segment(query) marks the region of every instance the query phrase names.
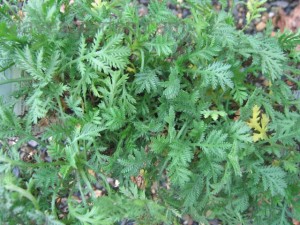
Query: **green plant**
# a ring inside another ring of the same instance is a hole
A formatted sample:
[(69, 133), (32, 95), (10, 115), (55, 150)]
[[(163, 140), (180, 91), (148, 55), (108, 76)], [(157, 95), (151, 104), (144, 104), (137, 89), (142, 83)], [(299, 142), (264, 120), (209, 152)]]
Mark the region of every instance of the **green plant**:
[[(3, 4), (1, 8), (0, 39), (1, 68), (5, 69), (14, 65), (25, 71), (21, 79), (4, 82), (23, 82), (15, 97), (24, 99), (28, 109), (25, 115), (19, 117), (13, 114), (12, 105), (0, 105), (0, 137), (2, 144), (0, 155), (0, 203), (2, 224), (113, 224), (129, 218), (140, 224), (178, 224), (181, 217), (186, 214), (202, 224), (208, 224), (209, 219), (217, 218), (224, 224), (289, 224), (291, 218), (300, 219), (299, 186), (299, 155), (300, 128), (299, 104), (286, 80), (298, 86), (296, 65), (299, 61), (294, 50), (299, 41), (299, 34), (282, 33), (273, 38), (263, 35), (250, 36), (234, 28), (234, 21), (231, 14), (223, 11), (216, 13), (212, 9), (209, 1), (186, 1), (183, 5), (192, 13), (186, 19), (179, 19), (168, 9), (165, 1), (151, 1), (147, 15), (139, 16), (137, 3), (125, 0), (105, 1), (29, 0), (24, 7), (24, 17), (15, 17)], [(36, 140), (39, 144), (29, 160), (25, 160), (20, 151), (29, 140)], [(64, 197), (69, 210), (64, 211), (58, 206)], [(18, 143), (9, 146), (7, 139), (18, 136)]]
[(248, 2), (247, 0), (246, 6), (248, 11), (246, 15), (247, 22), (245, 28), (247, 28), (254, 19), (262, 17), (261, 16), (260, 12), (261, 13), (267, 10), (266, 9), (262, 7), (266, 1), (267, 0), (249, 0)]

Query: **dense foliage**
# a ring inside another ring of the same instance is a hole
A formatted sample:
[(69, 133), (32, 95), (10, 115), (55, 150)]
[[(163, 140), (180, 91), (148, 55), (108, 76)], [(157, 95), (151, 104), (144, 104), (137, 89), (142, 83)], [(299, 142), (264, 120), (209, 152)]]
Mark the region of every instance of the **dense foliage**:
[[(192, 13), (186, 18), (180, 20), (169, 10), (165, 1), (152, 0), (143, 16), (136, 2), (127, 0), (102, 1), (80, 0), (29, 0), (19, 13), (10, 1), (3, 1), (0, 12), (0, 65), (3, 71), (14, 65), (23, 70), (22, 77), (7, 82), (19, 82), (21, 88), (14, 95), (16, 99), (23, 99), (27, 107), (26, 114), (17, 117), (12, 111), (14, 103), (0, 105), (0, 139), (2, 143), (0, 155), (0, 224), (115, 224), (126, 219), (134, 221), (139, 224), (177, 224), (185, 214), (202, 224), (208, 224), (209, 219), (217, 218), (224, 224), (290, 224), (292, 218), (300, 219), (299, 149), (300, 133), (300, 103), (292, 93), (299, 85), (296, 66), (300, 59), (300, 54), (294, 49), (300, 42), (300, 35), (287, 32), (270, 37), (270, 27), (264, 33), (249, 35), (243, 30), (236, 30), (230, 8), (225, 1), (221, 1), (224, 10), (217, 12), (213, 11), (210, 1), (189, 0), (181, 4)], [(261, 4), (257, 1), (249, 1), (248, 24), (259, 15)], [(39, 143), (38, 147), (25, 158), (20, 149), (31, 139)], [(67, 201), (67, 207), (64, 212), (58, 205), (64, 197)], [(7, 141), (15, 137), (19, 140), (13, 145)], [(38, 126), (43, 132), (36, 132)]]

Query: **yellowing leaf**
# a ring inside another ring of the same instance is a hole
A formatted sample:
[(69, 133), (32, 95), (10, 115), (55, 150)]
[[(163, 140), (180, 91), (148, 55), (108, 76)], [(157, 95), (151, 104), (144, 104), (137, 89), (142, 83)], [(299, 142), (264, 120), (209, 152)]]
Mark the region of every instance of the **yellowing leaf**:
[(261, 122), (261, 126), (263, 130), (267, 130), (267, 126), (269, 122), (269, 119), (266, 114), (262, 114)]
[(102, 2), (102, 0), (94, 0), (93, 4), (92, 2), (91, 4), (94, 9), (99, 9), (106, 5), (108, 3), (106, 2)]
[(254, 129), (255, 133), (253, 133), (253, 141), (256, 142), (261, 139), (262, 140), (264, 140), (268, 138), (267, 133), (267, 126), (269, 122), (269, 119), (267, 115), (266, 114), (262, 114), (260, 118), (260, 109), (256, 104), (252, 109), (252, 119), (251, 117), (248, 123), (247, 123), (249, 127)]
[(129, 67), (129, 66), (125, 69), (130, 73), (136, 73), (136, 72), (135, 68)]

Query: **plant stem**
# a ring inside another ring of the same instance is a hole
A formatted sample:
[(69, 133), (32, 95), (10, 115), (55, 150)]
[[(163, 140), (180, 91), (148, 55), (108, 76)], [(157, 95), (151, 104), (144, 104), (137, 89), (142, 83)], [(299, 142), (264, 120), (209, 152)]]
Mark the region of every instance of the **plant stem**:
[(83, 180), (87, 186), (87, 187), (91, 193), (91, 196), (95, 199), (96, 197), (93, 189), (85, 173), (81, 168), (79, 172)]
[(0, 85), (2, 85), (11, 83), (20, 82), (27, 81), (31, 81), (34, 79), (31, 77), (23, 77), (19, 78), (11, 79), (0, 81)]
[(1, 66), (0, 72), (4, 72), (5, 71), (14, 65), (14, 63), (10, 63), (8, 66), (4, 67)]
[(55, 216), (56, 220), (57, 219), (56, 210), (55, 202), (57, 194), (57, 193), (55, 190), (52, 196), (51, 207), (52, 215)]
[(15, 166), (26, 167), (30, 167), (34, 168), (50, 166), (65, 165), (65, 162), (58, 161), (49, 163), (44, 162), (40, 163), (34, 163), (36, 164), (30, 163), (29, 163), (18, 161), (13, 160), (6, 158), (0, 156), (0, 162), (3, 162), (8, 163)]
[(80, 181), (80, 177), (78, 173), (76, 171), (76, 176), (78, 184), (79, 191), (81, 195), (82, 201), (85, 207), (87, 207), (87, 204), (84, 193), (83, 194), (83, 189)]
[(59, 108), (59, 113), (60, 113), (63, 120), (64, 122), (66, 120), (63, 109), (61, 102), (61, 101), (58, 95), (56, 95), (55, 98), (58, 104)]
[(35, 197), (29, 192), (28, 191), (21, 188), (13, 184), (8, 184), (4, 186), (6, 187), (5, 188), (11, 191), (13, 191), (17, 192), (21, 195), (25, 197), (31, 201), (34, 206), (36, 210), (39, 210), (39, 206), (37, 201)]

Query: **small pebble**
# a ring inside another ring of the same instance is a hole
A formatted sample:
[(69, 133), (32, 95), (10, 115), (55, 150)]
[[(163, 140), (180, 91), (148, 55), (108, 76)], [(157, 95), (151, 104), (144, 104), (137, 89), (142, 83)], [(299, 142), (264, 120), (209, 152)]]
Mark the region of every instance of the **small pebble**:
[(46, 156), (45, 159), (46, 162), (52, 162), (52, 158), (50, 156)]
[(183, 225), (193, 225), (193, 221), (194, 222), (191, 216), (189, 215), (184, 215), (182, 219), (181, 220)]
[(300, 90), (296, 90), (292, 92), (294, 93), (293, 94), (296, 99), (300, 99)]
[(288, 2), (284, 1), (276, 1), (270, 4), (273, 5), (280, 7), (285, 8), (290, 4)]
[(97, 198), (103, 196), (103, 191), (99, 190), (95, 190), (94, 193)]
[(95, 185), (96, 188), (100, 190), (103, 190), (104, 188), (98, 181)]
[(19, 167), (14, 167), (12, 171), (13, 174), (17, 177), (21, 176), (20, 175), (20, 171)]
[(29, 146), (33, 148), (35, 148), (39, 145), (38, 144), (35, 140), (30, 140), (28, 143)]
[(143, 5), (140, 9), (139, 7), (138, 14), (140, 17), (144, 16), (148, 14), (148, 8), (144, 6)]
[(135, 225), (135, 222), (132, 220), (128, 220), (126, 219), (118, 223), (121, 225)]
[(140, 3), (143, 4), (147, 5), (149, 2), (149, 0), (140, 0)]
[(275, 13), (273, 12), (269, 12), (268, 17), (271, 18), (275, 16)]
[(210, 225), (220, 225), (221, 223), (219, 222), (222, 222), (217, 219), (211, 219), (213, 220), (209, 220)]
[(20, 8), (20, 10), (23, 6), (24, 2), (18, 2), (18, 8)]
[(182, 14), (183, 18), (185, 18), (191, 14), (189, 10), (187, 9), (183, 9), (183, 13)]
[(244, 22), (243, 18), (240, 18), (238, 21), (238, 25), (242, 26)]
[(264, 30), (266, 26), (266, 23), (262, 21), (260, 22), (256, 25), (256, 30), (259, 31), (259, 32)]
[(117, 179), (114, 179), (109, 177), (108, 176), (107, 181), (112, 187), (117, 188), (119, 187), (120, 183)]
[(262, 21), (263, 22), (267, 22), (268, 18), (265, 14), (264, 17), (263, 15), (261, 19)]
[(12, 146), (16, 144), (18, 142), (14, 140), (9, 140), (8, 143), (9, 146)]

